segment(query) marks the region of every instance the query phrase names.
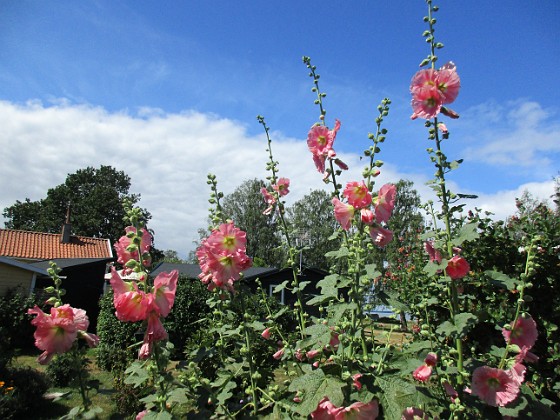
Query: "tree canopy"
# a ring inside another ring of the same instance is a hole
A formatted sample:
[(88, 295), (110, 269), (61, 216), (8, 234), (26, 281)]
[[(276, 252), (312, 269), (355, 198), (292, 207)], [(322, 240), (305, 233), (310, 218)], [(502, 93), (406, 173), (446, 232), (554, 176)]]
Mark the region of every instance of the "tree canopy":
[[(18, 200), (11, 206), (5, 208), (2, 215), (6, 218), (5, 227), (9, 229), (16, 229), (36, 231), (50, 233), (59, 233), (66, 217), (68, 205), (71, 209), (72, 234), (77, 235), (109, 239), (113, 243), (123, 235), (125, 226), (123, 219), (125, 212), (123, 206), (124, 202), (128, 201), (135, 205), (139, 200), (141, 195), (129, 193), (131, 180), (128, 175), (109, 166), (100, 166), (99, 168), (87, 167), (68, 175), (64, 183), (48, 190), (46, 198), (36, 201), (26, 198), (23, 202)], [(148, 212), (144, 210), (144, 214), (147, 220), (151, 217)]]

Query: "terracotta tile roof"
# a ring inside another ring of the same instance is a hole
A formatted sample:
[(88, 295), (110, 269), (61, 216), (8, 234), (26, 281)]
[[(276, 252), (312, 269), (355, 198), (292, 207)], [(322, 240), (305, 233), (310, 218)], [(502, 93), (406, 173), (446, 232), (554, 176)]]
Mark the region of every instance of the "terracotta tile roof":
[(84, 237), (80, 236), (71, 236), (69, 243), (61, 243), (61, 234), (55, 234), (18, 230), (0, 229), (0, 256), (6, 256), (14, 258), (29, 259), (84, 258), (113, 258), (113, 252), (108, 239), (104, 239)]

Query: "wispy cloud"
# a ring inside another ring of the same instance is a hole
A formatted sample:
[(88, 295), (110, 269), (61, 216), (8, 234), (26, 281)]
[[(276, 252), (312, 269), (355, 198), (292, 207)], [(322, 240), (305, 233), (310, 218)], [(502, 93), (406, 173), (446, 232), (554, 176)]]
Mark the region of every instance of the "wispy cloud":
[(485, 104), (467, 111), (464, 116), (469, 126), (478, 129), (470, 137), (471, 146), (466, 150), (466, 157), (478, 160), (493, 165), (500, 165), (516, 167), (524, 171), (530, 171), (542, 174), (548, 174), (560, 168), (554, 168), (560, 156), (560, 117), (557, 109), (543, 109), (540, 104), (530, 101), (516, 101), (502, 106), (490, 103)]

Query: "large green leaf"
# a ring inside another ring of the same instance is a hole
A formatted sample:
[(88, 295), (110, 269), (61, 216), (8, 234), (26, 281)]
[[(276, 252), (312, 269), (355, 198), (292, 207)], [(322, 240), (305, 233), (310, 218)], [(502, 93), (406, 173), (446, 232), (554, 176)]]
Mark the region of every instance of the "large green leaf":
[(408, 407), (419, 407), (431, 401), (431, 398), (424, 393), (419, 391), (420, 387), (396, 377), (390, 377), (386, 378), (378, 377), (375, 382), (382, 390), (380, 397), (386, 419), (400, 419), (404, 409)]
[(476, 239), (479, 237), (479, 233), (477, 231), (477, 223), (469, 223), (464, 225), (463, 225), (457, 237), (452, 240), (453, 246), (460, 246), (463, 242), (467, 241), (471, 241)]
[(450, 321), (446, 321), (439, 326), (436, 330), (438, 334), (449, 337), (457, 335), (460, 337), (464, 335), (470, 327), (476, 323), (477, 318), (474, 314), (468, 313), (460, 313), (455, 316), (455, 325)]
[(515, 290), (517, 284), (521, 283), (519, 280), (515, 280), (511, 278), (505, 274), (500, 272), (491, 270), (488, 270), (483, 273), (487, 276), (491, 278), (490, 283), (502, 289)]
[(303, 416), (307, 416), (316, 409), (320, 401), (326, 397), (336, 406), (342, 406), (344, 401), (344, 397), (342, 389), (346, 384), (336, 377), (326, 376), (321, 369), (317, 369), (303, 376), (297, 378), (289, 385), (289, 391), (294, 392), (299, 392), (302, 396), (302, 402), (295, 407), (296, 412)]

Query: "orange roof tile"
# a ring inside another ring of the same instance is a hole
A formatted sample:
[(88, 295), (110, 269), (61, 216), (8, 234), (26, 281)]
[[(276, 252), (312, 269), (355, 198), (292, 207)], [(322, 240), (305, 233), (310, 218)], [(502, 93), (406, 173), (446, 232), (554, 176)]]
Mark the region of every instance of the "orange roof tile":
[(84, 237), (80, 236), (71, 236), (70, 243), (61, 243), (62, 234), (55, 234), (18, 230), (0, 229), (0, 256), (6, 256), (15, 258), (30, 259), (84, 258), (113, 258), (113, 253), (108, 239), (104, 239)]

